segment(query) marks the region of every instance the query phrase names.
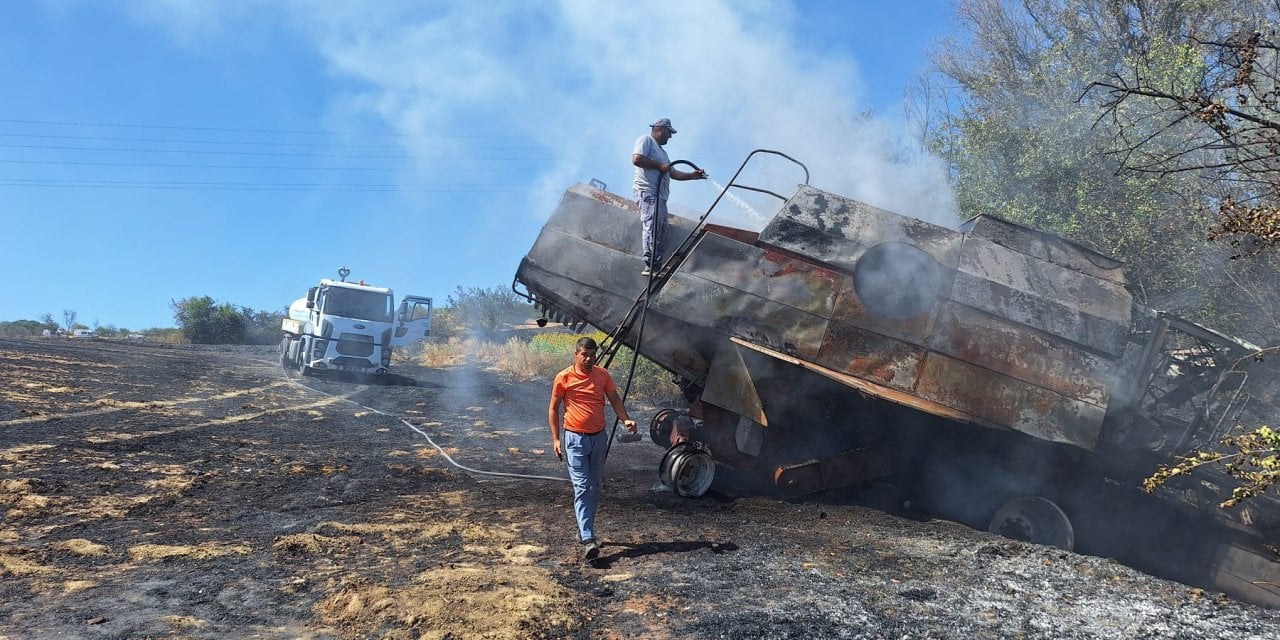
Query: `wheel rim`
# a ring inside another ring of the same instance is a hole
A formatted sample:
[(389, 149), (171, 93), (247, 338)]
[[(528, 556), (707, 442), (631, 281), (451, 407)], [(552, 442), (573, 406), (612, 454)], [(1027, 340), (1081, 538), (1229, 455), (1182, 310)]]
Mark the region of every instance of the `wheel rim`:
[(688, 443), (680, 443), (669, 448), (663, 458), (659, 468), (659, 478), (662, 484), (670, 488), (680, 497), (697, 497), (702, 495), (708, 490), (714, 479), (715, 465), (710, 456), (700, 448)]
[(1047, 499), (1036, 496), (1018, 496), (1005, 503), (992, 518), (988, 531), (1008, 538), (1070, 550), (1074, 547), (1074, 531), (1069, 519), (1059, 506)]

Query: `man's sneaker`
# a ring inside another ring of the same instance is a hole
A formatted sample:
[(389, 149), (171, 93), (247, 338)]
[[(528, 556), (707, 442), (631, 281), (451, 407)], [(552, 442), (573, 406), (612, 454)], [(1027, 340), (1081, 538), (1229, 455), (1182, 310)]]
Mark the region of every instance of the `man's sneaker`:
[(640, 274), (643, 277), (649, 277), (651, 274), (651, 270), (648, 268), (644, 268)]
[(600, 554), (600, 544), (594, 539), (590, 539), (585, 542), (584, 558), (588, 561), (592, 561), (598, 558)]

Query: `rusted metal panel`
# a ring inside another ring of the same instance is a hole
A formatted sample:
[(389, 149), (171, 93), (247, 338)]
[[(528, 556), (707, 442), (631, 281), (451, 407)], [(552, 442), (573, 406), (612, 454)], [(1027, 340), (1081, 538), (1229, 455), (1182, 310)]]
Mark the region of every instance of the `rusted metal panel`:
[(759, 248), (716, 234), (705, 234), (680, 268), (680, 272), (721, 284), (736, 290), (780, 303), (810, 313), (826, 317), (830, 315), (836, 300), (837, 291), (849, 280), (847, 276), (777, 252)]
[(751, 245), (755, 245), (759, 239), (759, 233), (741, 229), (710, 223), (706, 223), (703, 228), (709, 233), (724, 236), (745, 244)]
[(708, 327), (721, 336), (741, 336), (755, 342), (772, 346), (786, 352), (799, 354), (811, 358), (817, 355), (827, 323), (825, 318), (752, 294), (682, 272), (677, 272), (653, 299), (650, 305), (650, 312), (656, 311), (694, 326)]
[(801, 463), (780, 466), (775, 469), (774, 478), (775, 485), (784, 496), (796, 497), (833, 487), (841, 487), (872, 480), (889, 474), (891, 468), (883, 453), (876, 450), (851, 450), (834, 455)]
[(822, 366), (876, 383), (905, 391), (911, 390), (916, 383), (917, 373), (926, 352), (924, 348), (891, 338), (886, 335), (833, 321), (828, 324), (828, 330), (821, 349), (815, 362)]
[(768, 422), (760, 397), (755, 387), (752, 375), (739, 352), (739, 347), (726, 340), (721, 340), (707, 375), (701, 400), (749, 419), (767, 428)]
[(1128, 335), (1128, 325), (1092, 316), (1058, 302), (958, 271), (951, 289), (952, 300), (1062, 338), (1104, 355), (1114, 358), (1122, 354)]
[(1109, 398), (1108, 386), (1104, 378), (1110, 369), (1105, 361), (1066, 342), (1029, 328), (955, 303), (947, 303), (942, 306), (937, 325), (928, 344), (931, 349), (953, 357), (1100, 407), (1105, 407)]
[(973, 423), (996, 429), (1007, 428), (1003, 425), (991, 422), (941, 403), (920, 397), (914, 394), (871, 382), (865, 379), (847, 374), (773, 349), (738, 338), (730, 338), (735, 343), (776, 359), (822, 375), (866, 394), (929, 413), (944, 418), (965, 423)]
[[(577, 184), (565, 193), (552, 216), (544, 227), (544, 232), (549, 229), (556, 230), (585, 242), (604, 246), (621, 252), (640, 255), (642, 235), (639, 211), (635, 202), (583, 184)], [(670, 221), (668, 244), (673, 247), (695, 228), (695, 221), (672, 215)], [(536, 243), (531, 255), (539, 249)]]
[(1126, 283), (1122, 262), (1065, 239), (1022, 226), (1015, 223), (991, 216), (979, 215), (961, 225), (960, 231), (971, 237), (983, 238), (1023, 254), (1061, 266), (1093, 277), (1106, 279), (1122, 286)]
[(808, 186), (802, 186), (783, 206), (776, 216), (760, 234), (760, 241), (813, 259), (850, 274), (865, 250), (881, 243), (898, 242), (911, 245), (930, 255), (942, 266), (955, 266), (960, 237), (956, 232), (918, 220), (902, 216)]
[(1095, 447), (1106, 409), (1096, 405), (1069, 398), (1054, 392), (936, 352), (930, 352), (925, 358), (915, 392), (918, 397), (936, 402), (964, 413), (1044, 440), (1067, 443), (1088, 449)]
[[(932, 292), (923, 287), (914, 287), (910, 290), (934, 300), (926, 309), (916, 314), (904, 318), (890, 317), (872, 312), (863, 302), (857, 293), (852, 279), (848, 280), (839, 293), (835, 307), (831, 315), (832, 322), (876, 333), (920, 346), (926, 346), (935, 320), (937, 307), (946, 297), (951, 288), (951, 280), (954, 276), (954, 270), (942, 269), (940, 282)], [(911, 287), (910, 283), (903, 283), (902, 287)]]
[(962, 247), (958, 269), (963, 272), (1042, 299), (1058, 301), (1063, 305), (1098, 318), (1127, 325), (1131, 316), (1132, 299), (1128, 292), (1118, 284), (1086, 275), (1009, 249), (980, 238), (966, 238)]

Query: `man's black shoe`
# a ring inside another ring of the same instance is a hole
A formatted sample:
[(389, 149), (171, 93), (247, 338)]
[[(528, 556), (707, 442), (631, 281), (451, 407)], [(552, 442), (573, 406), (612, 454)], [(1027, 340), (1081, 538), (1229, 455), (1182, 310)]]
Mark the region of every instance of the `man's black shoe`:
[(600, 545), (596, 540), (590, 539), (585, 542), (584, 558), (588, 561), (592, 561), (598, 558), (600, 554)]

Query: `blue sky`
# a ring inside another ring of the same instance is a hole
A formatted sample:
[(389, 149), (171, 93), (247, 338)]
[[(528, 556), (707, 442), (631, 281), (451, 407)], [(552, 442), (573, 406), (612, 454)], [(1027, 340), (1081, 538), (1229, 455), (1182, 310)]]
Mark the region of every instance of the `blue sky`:
[[(515, 269), (566, 187), (595, 178), (629, 195), (631, 144), (658, 117), (671, 117), (679, 132), (667, 146), (671, 157), (693, 160), (723, 183), (754, 147), (781, 150), (808, 164), (812, 184), (905, 214), (944, 222), (954, 208), (937, 159), (914, 153), (901, 99), (913, 75), (927, 68), (929, 49), (954, 29), (952, 4), (942, 0), (791, 2), (761, 0), (627, 3), (566, 0), (559, 2), (314, 2), (234, 0), (47, 0), (0, 4), (0, 227), (0, 268), (11, 285), (0, 301), (0, 320), (32, 319), (75, 309), (81, 322), (138, 329), (174, 325), (169, 301), (199, 295), (256, 309), (279, 310), (343, 264), (370, 283), (444, 300), (457, 287), (509, 287)], [(747, 183), (788, 194), (802, 178), (791, 167), (764, 161), (743, 176)], [(719, 193), (712, 183), (677, 183), (671, 201), (700, 214)], [(721, 224), (759, 228), (761, 219), (723, 202), (712, 215)], [(747, 198), (766, 217), (771, 205)]]

